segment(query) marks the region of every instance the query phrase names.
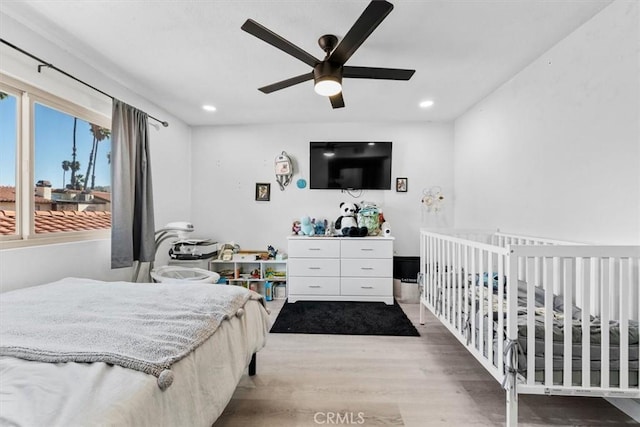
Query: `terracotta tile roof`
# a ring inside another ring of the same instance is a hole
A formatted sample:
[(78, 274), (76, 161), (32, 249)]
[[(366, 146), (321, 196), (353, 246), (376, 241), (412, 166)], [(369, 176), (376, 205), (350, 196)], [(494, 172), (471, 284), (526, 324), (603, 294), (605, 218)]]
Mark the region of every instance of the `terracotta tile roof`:
[(0, 186), (0, 202), (15, 202), (15, 187), (4, 186)]
[[(9, 186), (0, 186), (0, 202), (15, 202), (16, 200), (15, 191), (15, 187)], [(34, 195), (34, 202), (40, 204), (47, 203), (51, 203), (52, 201), (43, 197)]]
[[(80, 231), (106, 229), (111, 227), (111, 212), (61, 211), (35, 211), (35, 229), (36, 233), (42, 233), (72, 231)], [(15, 211), (4, 210), (0, 210), (0, 235), (9, 235), (15, 233)]]
[(11, 235), (15, 234), (15, 215), (16, 215), (15, 211), (0, 210), (0, 235)]
[(111, 200), (111, 194), (110, 192), (98, 191), (92, 191), (92, 193), (94, 196), (94, 198), (101, 199), (110, 202)]

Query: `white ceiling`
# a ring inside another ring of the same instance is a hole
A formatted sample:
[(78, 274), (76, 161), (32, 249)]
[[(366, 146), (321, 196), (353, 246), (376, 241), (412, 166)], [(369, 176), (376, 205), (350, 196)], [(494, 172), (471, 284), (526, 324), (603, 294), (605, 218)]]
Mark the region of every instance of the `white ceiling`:
[[(350, 65), (416, 69), (416, 73), (409, 82), (353, 79), (345, 79), (343, 92), (346, 108), (333, 110), (327, 99), (316, 95), (310, 81), (267, 95), (257, 91), (259, 87), (311, 71), (307, 65), (241, 30), (240, 26), (248, 17), (253, 19), (320, 59), (324, 55), (317, 43), (318, 37), (328, 33), (343, 37), (368, 4), (370, 0), (271, 0), (267, 1), (167, 0), (32, 0), (16, 1), (2, 0), (0, 10), (191, 125), (254, 123), (368, 121), (448, 121), (456, 118), (609, 4), (612, 0), (391, 0), (395, 8), (346, 64)], [(427, 110), (418, 108), (418, 102), (433, 99), (436, 105)], [(202, 104), (216, 105), (217, 111), (209, 114), (201, 109)], [(7, 40), (19, 46), (21, 40)], [(65, 64), (52, 64), (64, 70)], [(90, 83), (90, 76), (81, 76)]]

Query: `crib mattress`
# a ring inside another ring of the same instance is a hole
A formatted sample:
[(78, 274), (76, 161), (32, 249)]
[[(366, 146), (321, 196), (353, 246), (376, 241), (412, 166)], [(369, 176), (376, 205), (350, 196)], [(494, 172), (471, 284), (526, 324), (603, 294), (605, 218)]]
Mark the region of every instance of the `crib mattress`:
[[(554, 306), (560, 308), (552, 312), (553, 341), (552, 346), (553, 356), (554, 384), (563, 384), (565, 316), (561, 309), (564, 305), (559, 297), (554, 296)], [(544, 290), (535, 288), (535, 313), (534, 317), (535, 345), (535, 363), (536, 381), (544, 380), (545, 328)], [(527, 333), (528, 327), (526, 284), (519, 285), (518, 308), (518, 371), (526, 376), (528, 346)], [(571, 332), (572, 370), (573, 385), (582, 385), (582, 340), (583, 336), (581, 311), (572, 306)], [(601, 318), (590, 318), (589, 327), (591, 386), (600, 386), (602, 327)], [(639, 355), (640, 351), (639, 326), (637, 321), (630, 320), (628, 326), (628, 345), (629, 386), (638, 387)], [(612, 319), (609, 323), (609, 354), (610, 386), (615, 387), (619, 386), (620, 350), (620, 323)], [(489, 312), (488, 302), (492, 301), (493, 336), (497, 337), (498, 327), (498, 296), (485, 290), (482, 308), (483, 322), (479, 322), (480, 312), (480, 304), (476, 304), (475, 329), (475, 342), (479, 343), (480, 337), (479, 325), (484, 324), (483, 330), (486, 335)], [(454, 314), (457, 323), (457, 315), (458, 301), (454, 298), (449, 300), (449, 314)], [(478, 301), (479, 294), (468, 293), (469, 308), (474, 299)], [(494, 355), (497, 354), (497, 342), (493, 341)], [(484, 336), (484, 341), (485, 357), (487, 341)], [(506, 318), (506, 306), (503, 300), (503, 308)]]

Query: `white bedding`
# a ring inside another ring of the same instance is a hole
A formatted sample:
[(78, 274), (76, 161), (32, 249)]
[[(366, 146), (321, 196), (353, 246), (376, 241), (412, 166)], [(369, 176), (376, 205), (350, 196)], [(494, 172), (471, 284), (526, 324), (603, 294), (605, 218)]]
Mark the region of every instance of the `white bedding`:
[(0, 426), (211, 426), (229, 401), (253, 354), (265, 345), (269, 324), (268, 316), (260, 301), (247, 301), (246, 314), (223, 322), (214, 335), (188, 356), (172, 366), (175, 376), (172, 386), (163, 392), (157, 385), (156, 377), (141, 372), (102, 363), (47, 363), (27, 361), (10, 357), (0, 357)]

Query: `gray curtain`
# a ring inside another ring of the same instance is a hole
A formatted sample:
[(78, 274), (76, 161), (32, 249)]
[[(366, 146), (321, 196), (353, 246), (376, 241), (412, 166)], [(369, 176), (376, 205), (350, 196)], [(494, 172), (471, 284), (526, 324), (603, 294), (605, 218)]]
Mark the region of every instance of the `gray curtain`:
[(112, 126), (111, 170), (112, 184), (111, 268), (131, 267), (134, 261), (145, 262), (153, 262), (155, 257), (155, 233), (148, 133), (148, 115), (141, 111), (114, 98), (113, 103)]

